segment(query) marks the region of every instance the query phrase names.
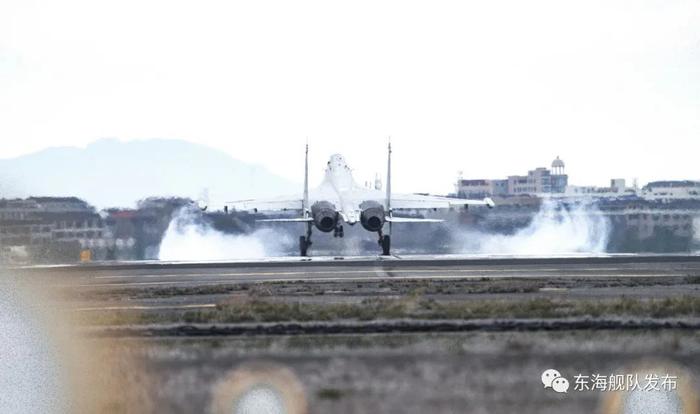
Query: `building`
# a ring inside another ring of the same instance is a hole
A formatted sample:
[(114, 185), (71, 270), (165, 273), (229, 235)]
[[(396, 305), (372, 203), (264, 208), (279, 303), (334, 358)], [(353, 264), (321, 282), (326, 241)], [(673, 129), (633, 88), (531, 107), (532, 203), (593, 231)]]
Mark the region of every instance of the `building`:
[(700, 199), (700, 181), (682, 180), (684, 181), (658, 181), (650, 182), (642, 188), (642, 197), (653, 200), (672, 199)]
[(688, 200), (700, 200), (700, 181), (681, 180), (677, 181), (658, 181), (650, 182), (640, 190), (637, 187), (636, 183), (631, 187), (627, 187), (624, 179), (612, 179), (609, 187), (583, 186), (567, 186), (564, 196), (569, 197), (591, 197), (602, 198), (625, 197), (639, 197), (644, 199), (653, 201)]
[[(32, 197), (25, 199), (0, 199), (0, 260), (19, 260), (39, 262), (72, 262), (78, 260), (81, 250), (89, 249), (93, 259), (150, 259), (157, 258), (159, 244), (174, 212), (182, 206), (191, 204), (192, 200), (181, 198), (150, 198), (140, 201), (137, 209), (108, 209), (98, 213), (95, 208), (86, 202), (76, 197)], [(17, 258), (15, 252), (21, 252), (21, 258)]]
[(557, 156), (555, 160), (551, 163), (551, 185), (552, 193), (564, 193), (566, 188), (568, 185), (568, 176), (565, 172), (565, 165), (563, 161)]
[(81, 249), (97, 247), (104, 244), (109, 235), (101, 217), (90, 204), (75, 197), (32, 197), (25, 199), (0, 199), (0, 253), (20, 250), (30, 255), (48, 260), (59, 260), (63, 258), (76, 257)]
[(585, 197), (608, 198), (631, 197), (638, 197), (638, 192), (636, 185), (632, 187), (626, 187), (626, 179), (616, 178), (615, 179), (611, 179), (609, 187), (586, 186), (575, 186), (573, 185), (567, 186), (563, 195), (566, 197)]
[(100, 239), (103, 235), (104, 226), (100, 217), (92, 206), (75, 197), (31, 197), (27, 199), (0, 200), (0, 246), (15, 245), (31, 245), (57, 241), (69, 242), (74, 241), (84, 245), (90, 244), (90, 240)]
[(459, 179), (457, 186), (457, 193), (459, 197), (470, 198), (497, 197), (528, 195), (559, 194), (564, 193), (568, 183), (568, 177), (565, 173), (563, 161), (558, 157), (551, 164), (551, 170), (543, 167), (528, 171), (527, 175), (517, 175), (509, 176), (505, 179)]
[(479, 179), (460, 179), (458, 182), (458, 196), (466, 198), (482, 198), (494, 195), (493, 192), (492, 182), (497, 180)]

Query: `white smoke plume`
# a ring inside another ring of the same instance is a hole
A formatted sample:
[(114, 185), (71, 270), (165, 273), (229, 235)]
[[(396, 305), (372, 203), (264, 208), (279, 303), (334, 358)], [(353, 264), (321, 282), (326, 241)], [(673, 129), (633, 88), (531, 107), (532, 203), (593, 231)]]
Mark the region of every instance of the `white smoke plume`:
[(161, 242), (158, 256), (159, 260), (170, 261), (195, 261), (241, 259), (254, 259), (273, 256), (285, 255), (292, 247), (293, 241), (283, 234), (276, 233), (268, 229), (259, 230), (251, 234), (241, 235), (235, 235), (227, 234), (212, 228), (210, 224), (204, 221), (197, 209), (190, 207), (183, 207), (175, 213)]
[(525, 255), (544, 255), (582, 253), (596, 254), (605, 252), (608, 242), (610, 227), (608, 219), (603, 216), (598, 208), (593, 203), (578, 204), (574, 206), (566, 207), (554, 201), (544, 201), (539, 211), (528, 226), (509, 235), (469, 232), (458, 236), (462, 253)]

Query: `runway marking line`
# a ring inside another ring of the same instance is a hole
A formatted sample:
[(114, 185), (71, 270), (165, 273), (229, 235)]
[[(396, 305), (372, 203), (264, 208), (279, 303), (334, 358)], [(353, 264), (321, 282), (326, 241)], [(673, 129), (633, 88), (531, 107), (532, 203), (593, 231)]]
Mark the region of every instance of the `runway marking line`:
[(543, 287), (538, 290), (541, 292), (562, 292), (567, 291), (570, 289), (563, 287)]
[[(182, 273), (160, 274), (124, 275), (92, 276), (96, 279), (116, 279), (139, 278), (166, 278), (189, 277), (228, 277), (239, 276), (243, 277), (262, 276), (273, 276), (277, 275), (282, 276), (320, 274), (377, 274), (377, 272), (386, 273), (435, 273), (446, 272), (444, 269), (403, 269), (389, 270), (382, 268), (367, 270), (338, 270), (316, 271), (299, 271), (277, 272), (251, 272), (243, 273), (239, 272), (229, 273)], [(455, 269), (451, 269), (446, 271), (448, 272), (459, 273), (482, 273), (486, 272), (513, 273), (520, 273), (525, 270), (530, 273), (535, 272), (560, 272), (564, 269)], [(566, 270), (570, 272), (584, 272), (621, 270), (618, 268), (595, 268), (593, 269), (582, 269)]]
[(103, 311), (126, 310), (149, 310), (172, 309), (185, 309), (208, 308), (212, 308), (216, 307), (216, 304), (190, 304), (188, 305), (169, 305), (149, 306), (143, 305), (121, 306), (90, 307), (75, 308), (73, 311), (83, 312), (86, 311)]
[[(275, 278), (260, 280), (241, 280), (241, 282), (259, 283), (274, 282), (303, 281), (316, 281), (320, 282), (327, 281), (356, 281), (379, 280), (405, 280), (428, 279), (476, 279), (486, 277), (486, 275), (416, 275), (414, 276), (399, 276), (381, 279), (373, 277), (330, 277), (308, 278)], [(199, 285), (222, 284), (230, 283), (231, 279), (223, 279), (219, 280), (207, 280), (199, 281), (195, 280), (181, 281), (169, 281), (110, 283), (93, 284), (63, 285), (60, 287), (115, 287), (172, 285), (189, 284), (195, 286)], [(616, 274), (597, 274), (585, 276), (594, 278), (607, 277), (638, 278), (661, 277), (666, 277), (670, 275), (666, 274), (628, 274), (624, 275)], [(579, 277), (582, 275), (557, 275), (566, 278)], [(532, 276), (522, 276), (526, 278), (539, 278), (542, 276), (534, 275)]]

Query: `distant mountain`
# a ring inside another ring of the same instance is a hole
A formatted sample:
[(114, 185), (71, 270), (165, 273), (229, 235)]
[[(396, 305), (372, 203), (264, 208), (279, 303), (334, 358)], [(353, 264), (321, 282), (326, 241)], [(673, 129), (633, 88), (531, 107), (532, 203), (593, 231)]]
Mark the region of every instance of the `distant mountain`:
[(90, 144), (85, 148), (57, 147), (10, 159), (0, 159), (0, 198), (35, 196), (62, 196), (75, 195), (99, 207), (133, 207), (136, 201), (151, 196), (179, 196), (199, 199), (207, 190), (213, 207), (226, 201), (244, 198), (268, 196), (300, 192), (299, 185), (273, 174), (260, 165), (244, 163), (219, 150), (180, 140), (154, 139), (123, 142), (113, 139), (103, 139)]

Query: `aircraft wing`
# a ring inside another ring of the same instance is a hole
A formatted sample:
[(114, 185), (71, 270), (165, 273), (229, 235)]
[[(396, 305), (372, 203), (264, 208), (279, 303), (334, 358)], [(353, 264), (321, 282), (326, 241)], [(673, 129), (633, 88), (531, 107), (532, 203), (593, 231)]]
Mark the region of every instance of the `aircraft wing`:
[(280, 197), (263, 199), (253, 199), (232, 201), (225, 203), (231, 208), (240, 211), (279, 211), (302, 210), (303, 200), (302, 196), (284, 196)]
[(396, 217), (392, 216), (390, 217), (386, 217), (386, 221), (393, 223), (440, 223), (445, 221), (441, 219), (422, 218), (404, 217)]
[(259, 219), (255, 221), (257, 222), (313, 222), (313, 218), (279, 218), (275, 219)]
[(414, 194), (392, 194), (391, 199), (391, 207), (394, 209), (428, 209), (447, 208), (472, 205), (483, 205), (491, 208), (495, 206), (494, 202), (489, 197), (482, 200), (472, 200), (446, 197)]

